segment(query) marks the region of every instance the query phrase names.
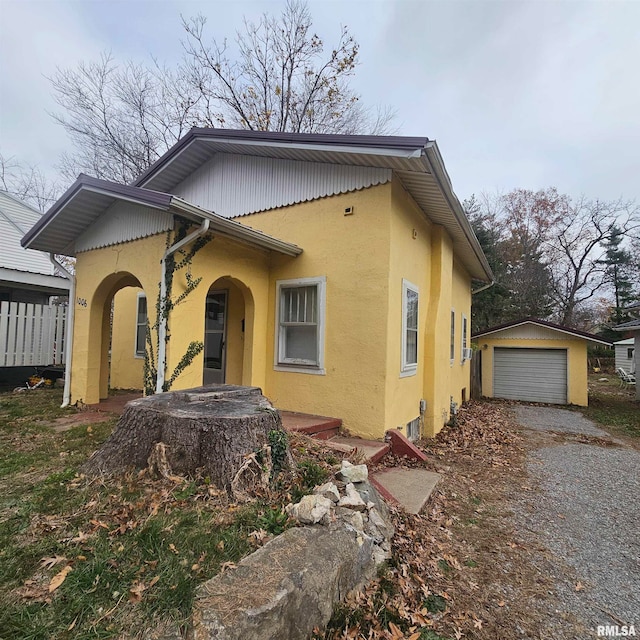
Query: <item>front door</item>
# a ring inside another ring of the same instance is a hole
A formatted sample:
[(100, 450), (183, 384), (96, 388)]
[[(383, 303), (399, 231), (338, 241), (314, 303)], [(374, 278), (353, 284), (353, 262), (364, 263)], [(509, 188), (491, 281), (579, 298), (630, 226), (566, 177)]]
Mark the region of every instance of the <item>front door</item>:
[(225, 380), (226, 348), (226, 324), (227, 302), (227, 291), (210, 291), (206, 297), (205, 318), (204, 359), (203, 385), (224, 384)]

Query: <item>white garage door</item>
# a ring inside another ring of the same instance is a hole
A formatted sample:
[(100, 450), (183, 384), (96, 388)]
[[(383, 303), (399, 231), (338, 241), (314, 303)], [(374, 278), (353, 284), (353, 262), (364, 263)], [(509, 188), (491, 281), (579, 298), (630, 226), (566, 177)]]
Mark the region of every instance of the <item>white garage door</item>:
[(494, 348), (494, 397), (535, 402), (562, 404), (567, 404), (567, 350), (559, 349)]

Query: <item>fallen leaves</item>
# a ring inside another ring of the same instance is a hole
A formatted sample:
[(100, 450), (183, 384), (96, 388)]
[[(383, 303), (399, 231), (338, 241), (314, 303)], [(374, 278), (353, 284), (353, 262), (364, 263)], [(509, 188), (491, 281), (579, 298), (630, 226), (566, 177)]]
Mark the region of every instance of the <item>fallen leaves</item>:
[[(497, 633), (501, 619), (512, 614), (512, 597), (507, 608), (505, 594), (493, 587), (494, 575), (501, 570), (499, 563), (504, 556), (511, 558), (525, 552), (509, 531), (496, 540), (494, 531), (486, 531), (485, 523), (495, 517), (495, 504), (487, 501), (501, 474), (511, 479), (525, 455), (522, 440), (509, 414), (503, 407), (486, 403), (472, 403), (460, 409), (458, 427), (444, 429), (435, 439), (420, 442), (428, 460), (420, 463), (397, 457), (382, 461), (381, 466), (424, 466), (443, 474), (444, 478), (432, 495), (427, 509), (419, 515), (411, 515), (391, 508), (396, 534), (392, 541), (392, 558), (384, 575), (368, 584), (362, 593), (347, 600), (346, 620), (320, 637), (326, 640), (342, 640), (346, 638), (374, 640), (419, 639), (428, 629), (434, 637), (488, 639), (502, 636), (503, 629)], [(516, 487), (527, 482), (518, 477)], [(501, 495), (496, 487), (495, 496)]]
[(68, 565), (65, 567), (51, 579), (48, 588), (49, 593), (53, 592), (61, 586), (72, 569), (71, 565)]

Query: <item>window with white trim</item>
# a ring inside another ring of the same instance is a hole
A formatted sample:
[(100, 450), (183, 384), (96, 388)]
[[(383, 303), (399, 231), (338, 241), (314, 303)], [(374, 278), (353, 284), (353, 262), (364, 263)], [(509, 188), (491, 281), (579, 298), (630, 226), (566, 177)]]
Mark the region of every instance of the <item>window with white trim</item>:
[(455, 310), (451, 309), (450, 326), (450, 361), (452, 365), (455, 357)]
[(323, 365), (325, 300), (326, 277), (277, 281), (276, 334), (275, 365), (295, 370), (321, 372)]
[(462, 317), (462, 325), (461, 348), (461, 361), (463, 364), (467, 357), (468, 340), (467, 335), (467, 318), (464, 314)]
[(136, 326), (135, 349), (135, 357), (144, 357), (145, 355), (146, 336), (147, 324), (147, 301), (145, 293), (138, 293), (137, 297), (136, 314)]
[(408, 281), (403, 279), (402, 282), (402, 365), (401, 372), (405, 374), (415, 373), (417, 371), (418, 353), (418, 315), (419, 289)]

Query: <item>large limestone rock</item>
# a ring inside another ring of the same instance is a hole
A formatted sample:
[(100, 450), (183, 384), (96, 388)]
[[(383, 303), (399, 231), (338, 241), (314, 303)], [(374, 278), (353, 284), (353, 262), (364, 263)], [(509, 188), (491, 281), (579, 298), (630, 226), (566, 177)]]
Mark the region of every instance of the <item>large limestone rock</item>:
[(236, 569), (213, 578), (198, 589), (193, 619), (193, 640), (302, 640), (309, 637), (314, 627), (324, 628), (331, 616), (334, 604), (344, 598), (347, 593), (375, 576), (376, 565), (372, 549), (372, 540), (339, 521), (330, 526), (317, 526), (290, 529), (239, 563)]

